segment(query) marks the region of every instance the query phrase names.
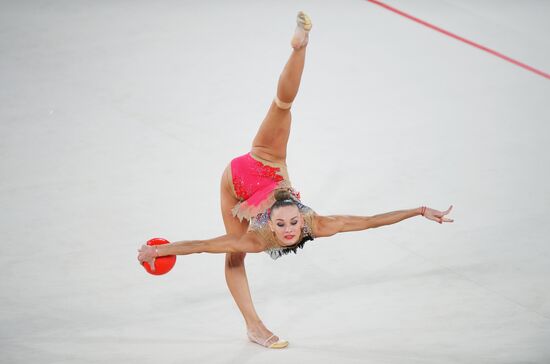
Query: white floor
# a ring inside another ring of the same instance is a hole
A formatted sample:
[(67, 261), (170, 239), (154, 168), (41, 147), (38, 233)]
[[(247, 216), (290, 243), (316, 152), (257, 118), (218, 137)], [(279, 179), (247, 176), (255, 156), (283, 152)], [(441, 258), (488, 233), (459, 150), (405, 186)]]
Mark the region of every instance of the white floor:
[[(0, 228), (2, 234), (0, 296), (0, 363), (419, 363), (550, 363), (550, 226), (547, 215), (550, 204), (550, 80), (364, 1), (79, 1), (2, 1), (0, 15)], [(300, 94), (295, 102), (288, 162), (292, 181), (305, 202), (321, 214), (374, 214), (426, 205), (442, 210), (453, 204), (453, 224), (439, 225), (420, 216), (377, 229), (312, 241), (296, 254), (274, 261), (266, 254), (249, 254), (246, 261), (254, 302), (266, 326), (291, 343), (286, 350), (268, 350), (247, 341), (244, 322), (224, 282), (224, 255), (182, 256), (167, 276), (149, 276), (136, 260), (138, 246), (153, 236), (176, 240), (209, 238), (224, 233), (219, 210), (219, 177), (229, 159), (246, 152), (274, 94), (277, 78), (290, 52), (289, 42), (297, 10), (309, 12), (314, 22)], [(387, 0), (389, 4), (541, 70), (550, 72), (550, 3), (542, 1)]]

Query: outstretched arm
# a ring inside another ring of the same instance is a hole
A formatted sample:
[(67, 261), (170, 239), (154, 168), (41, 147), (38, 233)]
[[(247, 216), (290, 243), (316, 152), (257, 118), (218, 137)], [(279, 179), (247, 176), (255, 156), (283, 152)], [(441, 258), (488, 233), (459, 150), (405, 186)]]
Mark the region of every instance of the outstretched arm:
[(155, 245), (156, 246), (143, 245), (139, 251), (138, 259), (141, 263), (148, 262), (154, 271), (154, 260), (158, 257), (170, 255), (186, 255), (196, 253), (208, 253), (261, 252), (264, 248), (259, 238), (254, 233), (248, 233), (242, 236), (228, 235), (223, 235), (212, 239), (202, 240), (194, 240), (174, 242), (169, 244)]
[(341, 232), (358, 231), (365, 230), (371, 228), (376, 228), (381, 226), (393, 224), (408, 218), (421, 215), (429, 219), (440, 223), (445, 222), (453, 222), (454, 220), (442, 217), (451, 211), (452, 204), (449, 209), (443, 212), (433, 209), (425, 207), (421, 207), (412, 209), (395, 211), (371, 216), (353, 216), (345, 215), (315, 216), (315, 229), (314, 234), (318, 237), (327, 237)]

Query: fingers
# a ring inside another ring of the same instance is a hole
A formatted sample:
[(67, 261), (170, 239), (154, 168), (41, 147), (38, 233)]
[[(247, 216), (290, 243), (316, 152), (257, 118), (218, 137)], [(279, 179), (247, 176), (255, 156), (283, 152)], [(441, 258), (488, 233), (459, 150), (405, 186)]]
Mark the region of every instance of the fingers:
[(427, 218), (434, 221), (440, 224), (441, 224), (444, 222), (454, 222), (454, 220), (452, 219), (446, 218), (442, 216), (444, 215), (438, 215), (434, 214), (433, 216)]
[(434, 216), (439, 220), (439, 222), (443, 221), (447, 222), (451, 222), (453, 221), (452, 219), (442, 218), (446, 215), (451, 211), (453, 206), (451, 204), (450, 206), (447, 210), (443, 212), (435, 210), (434, 212)]
[[(143, 246), (139, 249), (138, 250), (138, 258), (137, 256), (138, 261), (142, 264), (145, 262), (149, 263), (149, 261), (147, 260), (149, 257), (147, 253), (147, 251), (149, 247), (148, 245), (141, 245)], [(154, 258), (151, 259), (153, 259), (152, 261), (154, 264)]]
[(440, 217), (438, 217), (434, 220), (437, 222), (441, 224), (444, 222), (454, 222), (454, 220), (452, 219)]
[(443, 212), (433, 209), (428, 208), (426, 211), (424, 216), (429, 219), (439, 223), (440, 225), (444, 222), (454, 222), (454, 220), (453, 219), (445, 218), (444, 216), (448, 214), (452, 209), (454, 205), (450, 205), (450, 206), (447, 210)]
[(154, 272), (155, 272), (155, 258), (152, 258), (152, 260), (148, 261), (143, 260), (143, 257), (139, 256), (138, 259), (141, 265), (144, 265), (146, 262), (149, 266), (151, 271)]
[(445, 218), (443, 216), (448, 214), (452, 209), (453, 205), (449, 205), (451, 206), (444, 212), (442, 214), (440, 217), (441, 219), (440, 223), (445, 222), (451, 222), (455, 221), (453, 219)]

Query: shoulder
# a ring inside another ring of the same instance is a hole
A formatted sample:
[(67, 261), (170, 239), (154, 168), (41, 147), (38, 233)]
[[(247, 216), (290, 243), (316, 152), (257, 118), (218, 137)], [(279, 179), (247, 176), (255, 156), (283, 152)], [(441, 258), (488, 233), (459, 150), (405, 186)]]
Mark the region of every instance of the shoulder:
[(242, 246), (247, 248), (246, 250), (249, 252), (261, 252), (267, 249), (267, 243), (263, 237), (255, 231), (249, 231), (240, 237), (239, 241)]
[(261, 246), (262, 250), (266, 250), (270, 248), (278, 247), (279, 245), (277, 244), (272, 232), (267, 222), (260, 222), (256, 221), (251, 221), (249, 228), (245, 236), (249, 236), (250, 238), (255, 240), (258, 245)]
[(338, 216), (327, 216), (315, 215), (313, 218), (314, 222), (313, 227), (315, 237), (328, 237), (334, 235), (340, 231), (342, 227), (343, 222), (341, 220)]

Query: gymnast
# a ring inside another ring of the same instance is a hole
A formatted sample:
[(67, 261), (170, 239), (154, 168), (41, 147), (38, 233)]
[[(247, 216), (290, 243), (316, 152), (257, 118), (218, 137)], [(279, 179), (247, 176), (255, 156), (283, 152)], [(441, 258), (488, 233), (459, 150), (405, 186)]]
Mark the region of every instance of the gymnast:
[(169, 255), (186, 255), (196, 253), (225, 253), (225, 276), (228, 287), (245, 320), (249, 340), (267, 348), (286, 348), (289, 341), (279, 339), (262, 322), (253, 305), (246, 274), (244, 260), (247, 253), (267, 252), (273, 260), (303, 247), (305, 243), (316, 238), (329, 237), (338, 233), (364, 230), (392, 224), (419, 215), (440, 224), (454, 220), (444, 217), (452, 210), (452, 205), (444, 212), (424, 206), (416, 208), (389, 212), (370, 216), (353, 216), (341, 215), (321, 216), (302, 203), (298, 192), (291, 187), (286, 165), (286, 153), (291, 123), (290, 109), (298, 91), (304, 66), (307, 45), (312, 24), (310, 19), (303, 11), (297, 14), (297, 25), (291, 40), (292, 52), (280, 76), (275, 97), (253, 141), (250, 152), (233, 159), (224, 170), (221, 180), (221, 210), (226, 234), (212, 239), (181, 241), (155, 246), (143, 245), (138, 251), (139, 263), (148, 262), (154, 270), (154, 258)]

